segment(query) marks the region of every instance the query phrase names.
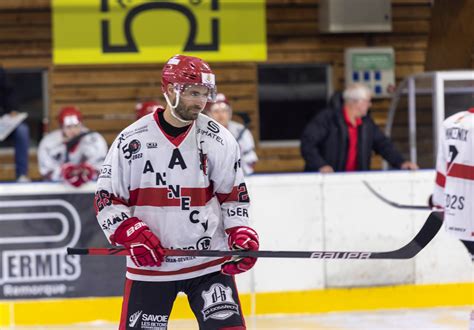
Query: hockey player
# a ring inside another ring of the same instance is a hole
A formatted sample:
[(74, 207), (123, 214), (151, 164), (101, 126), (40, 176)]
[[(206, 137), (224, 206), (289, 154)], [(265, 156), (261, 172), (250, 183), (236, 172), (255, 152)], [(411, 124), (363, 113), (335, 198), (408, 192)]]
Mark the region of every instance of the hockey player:
[(102, 136), (96, 132), (92, 132), (82, 125), (82, 115), (78, 108), (73, 106), (62, 107), (58, 117), (59, 123), (61, 128), (51, 132), (42, 138), (38, 148), (38, 158), (39, 170), (44, 180), (62, 181), (77, 187), (97, 178), (98, 172), (106, 156), (108, 147), (106, 142)]
[(253, 174), (255, 165), (258, 159), (255, 149), (255, 145), (253, 137), (250, 131), (242, 124), (231, 120), (232, 116), (232, 109), (225, 95), (219, 92), (216, 97), (216, 103), (209, 103), (207, 114), (229, 130), (238, 142), (241, 152), (242, 168), (245, 175)]
[[(444, 216), (445, 228), (462, 242), (469, 252), (472, 260), (474, 263), (474, 139), (472, 135), (474, 132), (474, 107), (468, 110), (459, 112), (447, 118), (443, 123), (440, 133), (440, 138), (436, 166), (437, 173), (435, 186), (432, 198), (432, 206), (436, 206), (444, 208)], [(474, 310), (471, 314), (470, 329), (474, 330)]]
[(164, 256), (163, 249), (238, 249), (259, 250), (258, 234), (249, 226), (249, 198), (240, 164), (238, 144), (229, 132), (209, 117), (200, 114), (207, 102), (214, 100), (216, 91), (214, 74), (207, 63), (196, 57), (177, 55), (168, 60), (162, 71), (162, 90), (167, 103), (166, 108), (143, 117), (121, 132), (110, 149), (99, 176), (95, 201), (98, 221), (106, 236), (112, 244), (124, 246), (129, 252), (120, 329), (166, 329), (172, 306), (178, 292), (184, 292), (198, 321), (200, 329), (246, 329), (233, 275), (249, 270), (256, 262), (256, 258), (217, 258)]
[(146, 102), (141, 102), (137, 103), (135, 108), (136, 110), (136, 118), (137, 120), (146, 115), (151, 113), (155, 111), (157, 107), (161, 107), (158, 102), (152, 101), (144, 101)]

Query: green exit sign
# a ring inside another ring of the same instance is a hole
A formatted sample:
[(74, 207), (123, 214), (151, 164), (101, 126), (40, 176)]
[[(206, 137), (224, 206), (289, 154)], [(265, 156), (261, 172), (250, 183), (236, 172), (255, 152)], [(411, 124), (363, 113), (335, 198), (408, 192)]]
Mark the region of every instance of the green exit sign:
[(392, 70), (394, 67), (394, 59), (392, 54), (384, 53), (367, 53), (363, 54), (352, 54), (352, 69), (360, 71), (373, 70)]

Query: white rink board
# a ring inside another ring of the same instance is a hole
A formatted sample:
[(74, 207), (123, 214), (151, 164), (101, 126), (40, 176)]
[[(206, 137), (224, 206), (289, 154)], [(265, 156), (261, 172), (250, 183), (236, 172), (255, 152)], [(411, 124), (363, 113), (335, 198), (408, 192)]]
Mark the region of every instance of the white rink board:
[[(321, 193), (318, 189), (321, 185), (321, 177), (300, 175), (270, 176), (251, 176), (247, 181), (251, 203), (251, 224), (259, 234), (261, 242), (261, 249), (270, 250), (300, 250), (305, 249), (324, 250), (324, 240), (323, 215), (321, 205)], [(319, 288), (324, 287), (324, 269), (321, 262), (313, 262), (307, 259), (284, 259), (262, 258), (258, 260), (258, 267), (254, 269), (257, 292), (279, 291), (288, 290), (292, 291), (310, 288)], [(238, 276), (239, 292), (249, 292), (245, 286), (245, 276)]]
[[(390, 206), (377, 199), (361, 182), (366, 180), (385, 197), (402, 204), (425, 204), (433, 188), (435, 174), (434, 170), (421, 170), (415, 172), (395, 171), (334, 174), (303, 174), (256, 175), (246, 178), (252, 204), (251, 211), (251, 224), (259, 233), (262, 250), (330, 250), (383, 251), (398, 249), (412, 239), (427, 217), (429, 211), (400, 210)], [(237, 276), (240, 293), (259, 292), (274, 292), (346, 287), (358, 287), (413, 284), (463, 283), (474, 281), (473, 267), (467, 252), (461, 243), (441, 229), (433, 241), (413, 259), (400, 261), (394, 260), (324, 260), (298, 259), (259, 259), (253, 271)], [(78, 189), (52, 183), (33, 183), (29, 184), (0, 184), (0, 195), (42, 194), (49, 193), (94, 192), (95, 184), (89, 184)]]
[[(416, 172), (398, 171), (370, 172), (320, 175), (316, 174), (254, 175), (247, 179), (252, 205), (251, 214), (252, 224), (260, 235), (261, 249), (276, 250), (330, 250), (385, 251), (397, 249), (409, 242), (424, 223), (430, 211), (417, 211), (397, 209), (384, 203), (377, 198), (363, 185), (362, 180), (367, 181), (385, 197), (401, 204), (426, 205), (434, 184), (435, 172), (431, 170), (421, 170)], [(257, 292), (305, 290), (313, 289), (414, 284), (429, 284), (471, 282), (474, 278), (473, 267), (466, 249), (457, 239), (452, 237), (442, 228), (432, 242), (414, 258), (409, 260), (354, 260), (260, 259), (255, 268), (255, 283)], [(250, 292), (249, 275), (238, 277), (240, 292)]]

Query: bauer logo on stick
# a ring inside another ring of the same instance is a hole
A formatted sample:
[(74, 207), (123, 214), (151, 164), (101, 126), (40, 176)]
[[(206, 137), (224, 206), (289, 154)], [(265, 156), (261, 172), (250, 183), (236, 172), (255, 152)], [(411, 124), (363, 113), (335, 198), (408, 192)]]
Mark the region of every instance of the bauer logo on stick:
[(369, 259), (372, 253), (368, 252), (323, 252), (319, 251), (321, 252), (316, 252), (312, 253), (311, 258), (320, 259)]

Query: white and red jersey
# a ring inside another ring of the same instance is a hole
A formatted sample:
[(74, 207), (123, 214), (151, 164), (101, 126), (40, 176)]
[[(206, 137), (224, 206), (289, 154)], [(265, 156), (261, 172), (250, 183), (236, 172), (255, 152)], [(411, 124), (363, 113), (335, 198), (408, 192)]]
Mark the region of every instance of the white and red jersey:
[(242, 168), (244, 172), (244, 175), (251, 175), (254, 171), (254, 166), (258, 159), (257, 155), (255, 151), (255, 145), (253, 137), (250, 131), (245, 126), (240, 123), (233, 121), (229, 121), (227, 128), (232, 134), (237, 141), (239, 145), (241, 154)]
[(466, 111), (462, 111), (451, 116), (444, 121), (440, 133), (440, 139), (437, 158), (436, 168), (437, 172), (433, 198), (434, 204), (444, 208), (444, 221), (447, 230), (460, 239), (465, 240), (474, 241), (474, 139), (472, 135), (474, 132), (474, 107)]
[[(95, 203), (98, 222), (108, 239), (113, 234), (122, 221), (134, 216), (146, 223), (154, 234), (159, 238), (164, 248), (173, 249), (207, 249), (228, 250), (225, 229), (238, 226), (248, 226), (249, 218), (248, 212), (249, 199), (240, 162), (239, 147), (229, 131), (212, 119), (202, 114), (191, 124), (187, 131), (176, 138), (170, 137), (159, 126), (156, 110), (155, 113), (144, 116), (121, 132), (111, 147), (98, 179)], [(160, 267), (137, 267), (127, 256), (127, 278), (134, 280), (151, 281), (166, 281), (192, 278), (219, 270), (224, 258), (190, 257), (171, 257), (167, 256)]]
[(84, 128), (79, 137), (68, 146), (64, 141), (64, 137), (61, 129), (55, 130), (44, 136), (39, 145), (38, 150), (38, 162), (40, 174), (45, 178), (56, 181), (61, 179), (61, 167), (66, 163), (80, 164), (86, 162), (98, 171), (99, 171), (107, 153), (108, 147), (106, 141), (99, 133), (90, 131)]

